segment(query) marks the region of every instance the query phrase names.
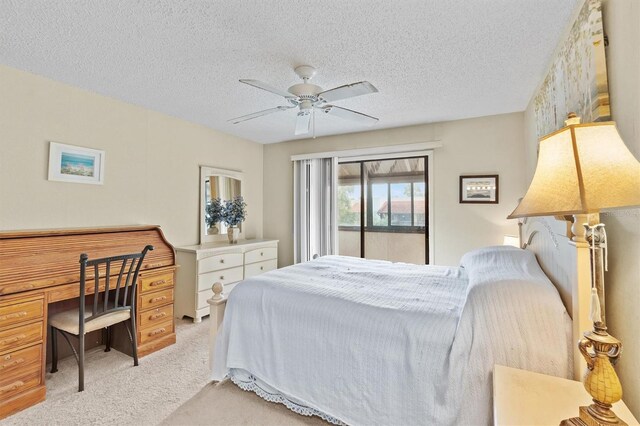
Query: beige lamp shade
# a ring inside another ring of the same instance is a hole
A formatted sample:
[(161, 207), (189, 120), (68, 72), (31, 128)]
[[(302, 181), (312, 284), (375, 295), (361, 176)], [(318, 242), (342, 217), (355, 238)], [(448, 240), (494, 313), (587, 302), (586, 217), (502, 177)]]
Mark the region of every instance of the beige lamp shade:
[(615, 122), (594, 123), (570, 125), (541, 139), (539, 145), (539, 158), (533, 179), (525, 196), (508, 218), (515, 218), (531, 216), (549, 216), (593, 213), (608, 209), (640, 206), (640, 164), (626, 147), (617, 130)]

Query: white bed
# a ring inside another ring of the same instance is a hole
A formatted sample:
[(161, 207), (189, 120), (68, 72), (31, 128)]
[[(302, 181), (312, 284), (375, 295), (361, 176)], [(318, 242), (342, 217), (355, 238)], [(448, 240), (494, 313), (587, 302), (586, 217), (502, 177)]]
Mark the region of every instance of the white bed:
[[(332, 256), (275, 271), (246, 280), (235, 288), (227, 301), (218, 297), (212, 299), (212, 381), (228, 377), (245, 390), (252, 390), (265, 399), (282, 403), (300, 414), (317, 415), (333, 423), (364, 424), (489, 424), (491, 420), (491, 374), (495, 363), (565, 377), (573, 375), (572, 322), (555, 287), (539, 267), (532, 252), (505, 247), (478, 250), (464, 256), (459, 267), (419, 266)], [(543, 228), (550, 237), (552, 229)]]

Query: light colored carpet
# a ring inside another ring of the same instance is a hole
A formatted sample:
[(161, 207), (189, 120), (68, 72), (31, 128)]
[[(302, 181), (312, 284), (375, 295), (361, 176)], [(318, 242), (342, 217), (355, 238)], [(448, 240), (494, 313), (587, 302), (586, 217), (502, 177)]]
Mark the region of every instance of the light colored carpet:
[[(85, 370), (85, 392), (77, 393), (77, 365), (73, 356), (59, 361), (59, 370), (56, 374), (46, 373), (47, 400), (16, 414), (0, 422), (5, 425), (157, 425), (170, 415), (166, 424), (221, 424), (230, 425), (269, 424), (311, 424), (308, 418), (300, 416), (277, 404), (266, 402), (252, 393), (243, 391), (228, 382), (218, 387), (208, 384), (208, 318), (199, 324), (194, 324), (189, 320), (178, 320), (176, 324), (177, 343), (160, 351), (141, 358), (139, 367), (133, 367), (133, 358), (114, 350), (106, 354), (101, 347), (87, 351)], [(63, 339), (59, 339), (59, 344), (66, 344)], [(320, 419), (315, 418), (311, 420), (322, 423)]]
[[(193, 396), (207, 384), (208, 370), (208, 355), (207, 346), (208, 320), (196, 325), (186, 320), (176, 320), (177, 343), (140, 359), (140, 365), (134, 368), (132, 358), (115, 350), (106, 353), (100, 347), (89, 350), (85, 358), (85, 392), (77, 393), (77, 365), (74, 357), (70, 357), (60, 360), (57, 373), (52, 374), (47, 371), (46, 377), (47, 391), (47, 400), (3, 420), (9, 425), (111, 425), (115, 423), (125, 425), (154, 425), (159, 423), (174, 410)], [(63, 339), (59, 339), (59, 345), (66, 345)]]
[(163, 426), (209, 425), (224, 426), (230, 425), (239, 426), (257, 425), (280, 426), (295, 426), (302, 425), (323, 426), (330, 425), (318, 417), (306, 417), (294, 413), (282, 405), (265, 401), (252, 392), (243, 391), (228, 380), (218, 385), (209, 384), (162, 422)]

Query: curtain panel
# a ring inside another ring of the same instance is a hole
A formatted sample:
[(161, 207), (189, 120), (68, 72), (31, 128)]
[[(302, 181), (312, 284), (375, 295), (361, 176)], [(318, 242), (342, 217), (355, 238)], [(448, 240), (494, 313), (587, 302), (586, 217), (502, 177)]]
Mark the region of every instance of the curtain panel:
[(323, 255), (337, 254), (337, 225), (336, 202), (337, 180), (337, 157), (300, 160), (294, 161), (294, 263), (301, 263)]

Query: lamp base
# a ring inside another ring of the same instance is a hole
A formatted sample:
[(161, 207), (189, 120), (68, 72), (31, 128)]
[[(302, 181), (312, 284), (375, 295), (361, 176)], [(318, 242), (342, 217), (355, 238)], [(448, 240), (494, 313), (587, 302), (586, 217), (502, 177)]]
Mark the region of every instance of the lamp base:
[(603, 420), (600, 416), (596, 417), (590, 413), (593, 410), (598, 410), (597, 404), (593, 404), (588, 407), (583, 406), (579, 407), (579, 417), (572, 418), (563, 420), (560, 424), (560, 426), (628, 426), (627, 423), (617, 417), (613, 412), (609, 410), (609, 413), (614, 416), (608, 420)]

